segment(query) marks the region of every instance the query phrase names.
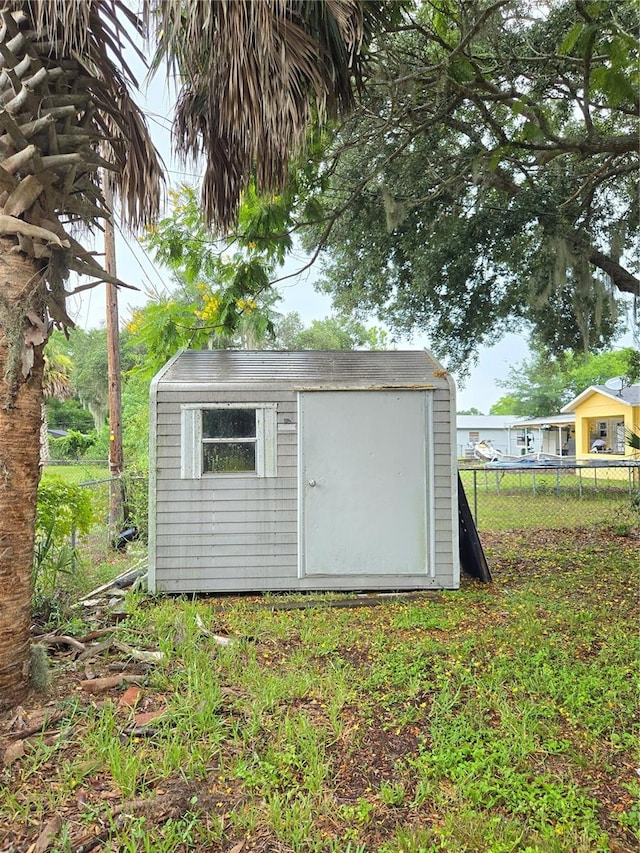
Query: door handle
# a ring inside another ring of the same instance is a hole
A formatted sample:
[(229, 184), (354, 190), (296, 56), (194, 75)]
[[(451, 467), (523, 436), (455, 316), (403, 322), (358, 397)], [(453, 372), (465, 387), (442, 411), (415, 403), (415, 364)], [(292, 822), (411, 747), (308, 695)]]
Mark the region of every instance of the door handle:
[(314, 479), (312, 479), (308, 481), (308, 485), (311, 487), (315, 487), (316, 485), (316, 480)]

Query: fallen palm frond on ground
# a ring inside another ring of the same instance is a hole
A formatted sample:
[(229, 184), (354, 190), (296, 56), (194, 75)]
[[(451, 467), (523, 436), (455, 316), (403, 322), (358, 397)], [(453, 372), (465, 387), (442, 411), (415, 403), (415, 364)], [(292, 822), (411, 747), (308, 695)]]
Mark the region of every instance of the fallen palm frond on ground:
[[(51, 660), (53, 693), (3, 718), (0, 729), (0, 851), (86, 853), (90, 850), (337, 853), (428, 853), (474, 851), (546, 853), (630, 853), (637, 849), (639, 763), (634, 751), (637, 717), (637, 596), (639, 540), (593, 529), (482, 536), (495, 580), (488, 586), (466, 581), (460, 591), (365, 600), (340, 596), (223, 597), (190, 601), (129, 593), (124, 608), (95, 610), (82, 634), (78, 621), (41, 638)], [(332, 606), (348, 600), (360, 607)]]

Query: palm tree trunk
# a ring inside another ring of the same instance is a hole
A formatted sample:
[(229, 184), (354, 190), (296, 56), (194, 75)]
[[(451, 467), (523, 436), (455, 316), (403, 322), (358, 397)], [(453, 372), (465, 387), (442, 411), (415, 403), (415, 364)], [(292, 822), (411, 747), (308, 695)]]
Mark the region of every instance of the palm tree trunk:
[[(4, 279), (0, 303), (0, 589), (2, 593), (2, 605), (0, 609), (0, 707), (11, 707), (23, 700), (29, 686), (31, 600), (35, 513), (39, 478), (40, 428), (42, 413), (42, 376), (43, 368), (42, 345), (33, 346), (24, 332), (28, 325), (26, 305), (35, 305), (33, 294), (41, 277), (40, 263), (18, 253), (10, 254), (11, 241), (0, 238), (0, 260)], [(21, 351), (25, 357), (17, 371), (12, 368)], [(32, 357), (33, 363), (26, 379), (22, 376)]]
[(46, 405), (42, 405), (42, 412), (40, 434), (40, 465), (43, 466), (50, 462), (50, 448), (48, 426), (48, 421)]

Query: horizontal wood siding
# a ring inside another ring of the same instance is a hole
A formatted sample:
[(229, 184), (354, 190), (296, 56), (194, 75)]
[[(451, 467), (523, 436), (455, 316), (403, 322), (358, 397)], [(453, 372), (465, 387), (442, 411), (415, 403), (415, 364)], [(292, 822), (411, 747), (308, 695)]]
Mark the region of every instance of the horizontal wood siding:
[(364, 577), (350, 577), (347, 588), (343, 579), (333, 576), (310, 578), (299, 580), (294, 587), (290, 580), (277, 578), (270, 571), (263, 574), (251, 574), (247, 571), (241, 571), (223, 579), (210, 573), (206, 576), (199, 575), (193, 579), (183, 578), (176, 572), (169, 574), (163, 584), (162, 591), (169, 593), (181, 593), (185, 591), (184, 587), (198, 583), (197, 590), (203, 593), (220, 593), (221, 583), (225, 582), (229, 589), (238, 592), (250, 592), (266, 590), (286, 592), (295, 589), (310, 591), (342, 591), (346, 589), (356, 591), (379, 590), (394, 591), (424, 589), (457, 589), (459, 585), (444, 574), (433, 579), (423, 576), (403, 576), (396, 579)]
[(452, 482), (452, 473), (454, 448), (452, 441), (455, 413), (453, 409), (449, 388), (444, 388), (433, 391), (433, 432), (432, 436), (434, 468), (432, 503), (435, 542), (436, 578), (444, 587), (454, 587), (458, 585), (459, 563), (457, 530), (458, 518), (457, 481)]
[[(269, 588), (271, 580), (290, 586), (297, 573), (297, 462), (296, 401), (294, 393), (266, 391), (262, 393), (243, 390), (217, 391), (214, 397), (201, 391), (163, 392), (160, 388), (157, 410), (157, 486), (156, 580), (159, 590), (174, 591), (234, 590), (250, 588), (240, 583), (245, 574), (260, 580), (260, 588)], [(181, 436), (180, 431), (182, 404), (212, 403), (277, 403), (277, 476), (265, 478), (242, 475), (204, 475), (199, 479), (180, 479)]]
[[(268, 541), (264, 535), (259, 533), (250, 534), (229, 532), (225, 533), (218, 530), (215, 533), (215, 540), (216, 552), (223, 553), (217, 549), (232, 548), (237, 552), (239, 548), (251, 547), (257, 553), (265, 550), (268, 545)], [(278, 542), (283, 546), (292, 546), (297, 547), (297, 528), (294, 526), (288, 530), (279, 528), (277, 534)], [(211, 532), (190, 533), (190, 545), (195, 548), (211, 547)], [(158, 541), (163, 549), (166, 549), (167, 553), (175, 546), (174, 538), (167, 534), (162, 533), (158, 535)]]

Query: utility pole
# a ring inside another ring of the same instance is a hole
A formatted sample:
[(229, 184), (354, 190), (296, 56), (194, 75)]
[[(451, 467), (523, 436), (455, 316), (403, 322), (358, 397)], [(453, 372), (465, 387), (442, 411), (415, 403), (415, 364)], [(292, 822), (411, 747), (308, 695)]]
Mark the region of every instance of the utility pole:
[[(106, 312), (109, 420), (109, 470), (110, 478), (109, 529), (111, 542), (123, 527), (125, 504), (124, 500), (123, 471), (123, 455), (121, 409), (121, 389), (120, 344), (117, 287), (113, 284), (106, 282)], [(112, 276), (116, 277), (115, 234), (113, 220), (113, 195), (107, 179), (103, 178), (103, 190), (105, 203), (110, 215), (105, 219), (105, 271)]]

